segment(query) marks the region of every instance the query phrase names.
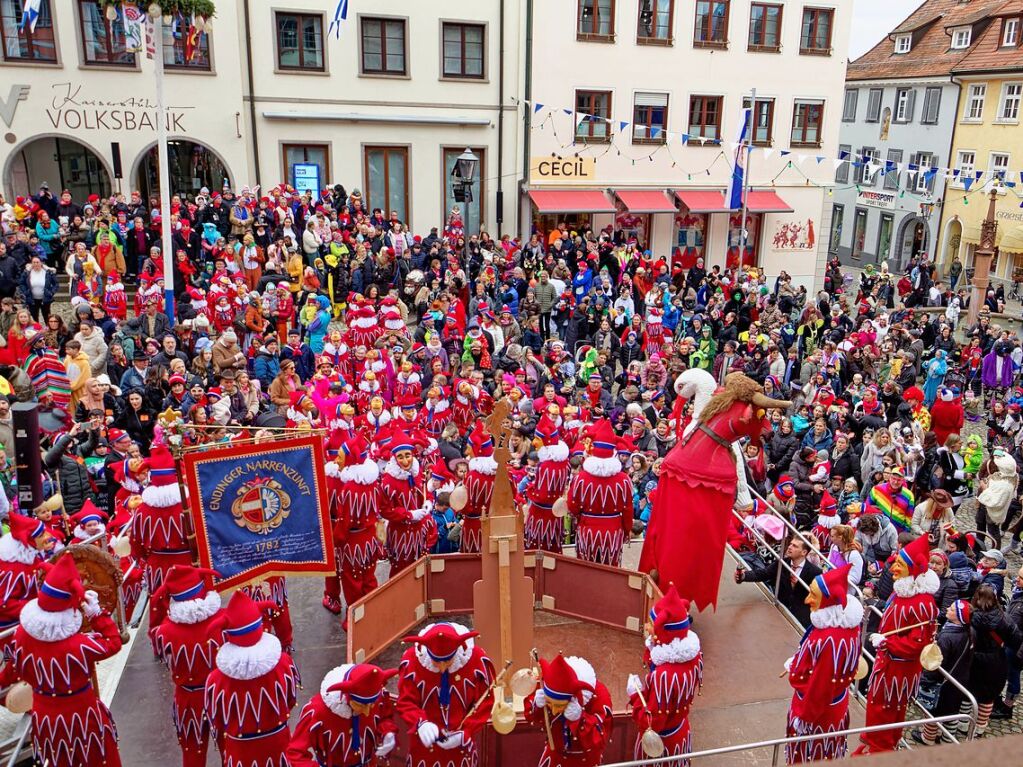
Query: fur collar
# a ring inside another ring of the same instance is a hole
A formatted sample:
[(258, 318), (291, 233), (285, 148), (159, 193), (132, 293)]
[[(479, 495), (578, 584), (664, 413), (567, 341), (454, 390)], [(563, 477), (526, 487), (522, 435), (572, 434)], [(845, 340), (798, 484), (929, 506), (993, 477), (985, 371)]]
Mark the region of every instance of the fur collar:
[(277, 637), (265, 632), (258, 642), (250, 647), (244, 647), (228, 642), (221, 646), (216, 657), (217, 668), (228, 677), (239, 680), (253, 680), (268, 673), (275, 668), (282, 654), (281, 644)]
[[(371, 381), (365, 380), (359, 383), (358, 387), (361, 392), (370, 393), (376, 393), (381, 391), (381, 387), (379, 381)], [(367, 417), (368, 421), (372, 416), (372, 414), (368, 414)]]
[(161, 486), (149, 485), (142, 491), (141, 496), (144, 503), (149, 506), (155, 508), (168, 508), (182, 503), (180, 489), (176, 482), (171, 484)]
[(347, 465), (340, 470), (339, 477), (343, 482), (352, 481), (360, 485), (371, 485), (377, 482), (379, 478), (379, 469), (374, 461), (368, 459), (362, 463), (349, 466)]
[(329, 460), (324, 467), (324, 472), (327, 477), (340, 478), (340, 474), (341, 470), (335, 460)]
[(849, 595), (847, 599), (847, 603), (844, 608), (840, 605), (832, 605), (810, 613), (811, 624), (817, 629), (840, 628), (850, 629), (859, 627), (862, 623), (864, 612), (862, 605), (856, 597)]
[(652, 637), (648, 637), (646, 641), (652, 664), (657, 666), (674, 663), (684, 663), (692, 660), (700, 654), (701, 644), (697, 634), (690, 630), (685, 637), (677, 637), (667, 644), (657, 644)]
[(568, 447), (562, 440), (552, 445), (545, 445), (540, 447), (537, 452), (538, 462), (560, 462), (568, 459), (569, 451)]
[(608, 458), (600, 458), (593, 456), (588, 456), (584, 461), (582, 467), (583, 471), (593, 476), (605, 478), (613, 476), (621, 472), (622, 468), (621, 462), (615, 455)]
[(425, 406), (426, 410), (432, 410), (435, 414), (439, 414), (449, 409), (449, 404), (447, 400), (440, 400), (431, 407), (428, 401)]
[(213, 616), (220, 610), (222, 603), (220, 594), (215, 591), (209, 591), (204, 598), (181, 601), (170, 600), (168, 611), (168, 617), (174, 623), (190, 625), (199, 623)]
[(468, 463), (469, 470), (489, 476), (495, 476), (498, 466), (496, 460), (490, 456), (482, 456), (471, 458)]
[(840, 517), (836, 515), (826, 515), (820, 514), (817, 519), (817, 524), (821, 527), (829, 530), (841, 523)]
[(16, 539), (9, 533), (0, 536), (0, 561), (29, 565), (35, 564), (40, 561), (40, 553), (37, 549), (29, 547), (25, 545)]
[(932, 571), (928, 569), (924, 574), (916, 577), (906, 577), (895, 580), (893, 584), (893, 589), (896, 596), (901, 597), (910, 597), (922, 594), (936, 594), (940, 587), (940, 581), (937, 575)]
[[(386, 410), (382, 410), (378, 417), (371, 412), (367, 412), (366, 419), (368, 424), (381, 427), (386, 425), (391, 421), (392, 417), (390, 413)], [(377, 382), (378, 388), (374, 391), (379, 391), (379, 382)], [(360, 384), (361, 389), (362, 384)]]
[(407, 471), (403, 470), (397, 465), (396, 461), (392, 456), (388, 461), (384, 468), (384, 472), (390, 476), (401, 481), (405, 481), (409, 479), (410, 475), (414, 477), (418, 476), (420, 472), (420, 466), (418, 460), (414, 458), (411, 471)]
[(373, 317), (355, 318), (351, 321), (351, 325), (353, 328), (368, 329), (377, 327), (377, 319), (374, 315)]
[[(566, 656), (565, 661), (575, 673), (578, 679), (595, 689), (597, 681), (595, 672), (591, 664), (583, 658), (576, 656)], [(582, 691), (579, 695), (584, 707), (592, 699), (593, 693), (586, 691)], [(574, 700), (569, 703), (575, 703)]]
[(83, 619), (79, 609), (71, 608), (55, 612), (46, 611), (39, 607), (37, 599), (33, 599), (22, 608), (19, 618), (21, 627), (33, 638), (39, 641), (51, 643), (66, 640), (80, 631)]
[[(471, 658), (475, 644), (474, 639), (468, 639), (464, 645), (457, 650), (451, 665), (447, 671), (452, 674), (458, 671), (466, 665)], [(424, 645), (415, 644), (416, 657), (421, 666), (432, 673), (440, 673), (439, 669), (429, 655)], [(446, 624), (452, 626), (460, 635), (468, 632), (467, 627), (447, 620)], [(434, 624), (430, 624), (422, 629), (419, 633), (420, 636), (424, 635)]]
[(412, 371), (406, 375), (404, 372), (399, 373), (397, 377), (400, 383), (408, 385), (412, 385), (421, 382), (421, 377), (418, 372)]
[(328, 688), (343, 681), (345, 675), (355, 664), (344, 664), (328, 671), (321, 683), (319, 692), (324, 703), (333, 713), (342, 718), (349, 719), (353, 716), (353, 712), (348, 702), (346, 696), (339, 692), (328, 692)]
[[(80, 525), (76, 525), (73, 531), (74, 538), (78, 541), (83, 541), (91, 537), (91, 534), (85, 531)], [(106, 526), (100, 523), (101, 533), (106, 533)]]

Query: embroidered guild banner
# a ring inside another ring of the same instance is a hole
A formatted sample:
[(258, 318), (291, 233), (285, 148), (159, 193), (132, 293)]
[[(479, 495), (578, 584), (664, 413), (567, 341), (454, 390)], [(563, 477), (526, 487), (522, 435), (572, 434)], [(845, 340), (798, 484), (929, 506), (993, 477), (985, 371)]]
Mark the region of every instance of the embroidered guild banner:
[(216, 588), (223, 590), (272, 575), (334, 575), (335, 555), (326, 497), (322, 439), (311, 436), (256, 445), (230, 446), (203, 452), (185, 453), (183, 463), (201, 566), (217, 570), (222, 577), (215, 579)]

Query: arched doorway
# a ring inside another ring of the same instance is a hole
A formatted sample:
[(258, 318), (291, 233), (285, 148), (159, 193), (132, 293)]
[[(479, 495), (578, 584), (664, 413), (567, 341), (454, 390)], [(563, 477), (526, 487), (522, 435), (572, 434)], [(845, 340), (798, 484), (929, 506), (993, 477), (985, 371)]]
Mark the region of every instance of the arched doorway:
[(900, 271), (904, 269), (912, 258), (928, 251), (930, 235), (927, 221), (919, 215), (905, 218), (901, 226), (899, 237), (897, 241), (897, 249), (898, 262), (894, 267), (893, 271)]
[[(225, 163), (215, 152), (205, 145), (185, 139), (170, 139), (168, 144), (169, 174), (172, 194), (196, 195), (205, 186), (212, 192), (221, 190), (225, 184), (230, 185), (230, 175)], [(145, 200), (159, 195), (158, 151), (155, 143), (142, 154), (135, 171), (136, 185)]]
[(10, 197), (35, 193), (43, 182), (48, 184), (56, 197), (66, 188), (77, 203), (83, 204), (92, 193), (106, 198), (111, 192), (111, 176), (105, 160), (93, 149), (79, 141), (58, 135), (36, 136), (26, 142), (8, 158), (3, 177), (4, 185), (11, 192)]
[(961, 222), (957, 217), (953, 217), (947, 224), (944, 234), (944, 245), (941, 260), (942, 269), (946, 273), (953, 260), (959, 253), (962, 240), (963, 227)]

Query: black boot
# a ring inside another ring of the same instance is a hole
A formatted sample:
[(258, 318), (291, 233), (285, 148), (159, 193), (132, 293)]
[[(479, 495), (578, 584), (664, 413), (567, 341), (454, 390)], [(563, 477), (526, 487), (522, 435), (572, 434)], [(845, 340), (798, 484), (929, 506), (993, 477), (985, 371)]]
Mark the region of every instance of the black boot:
[(1003, 700), (997, 700), (995, 704), (990, 716), (991, 719), (1002, 720), (1007, 720), (1012, 718), (1013, 714), (1013, 705), (1007, 705)]

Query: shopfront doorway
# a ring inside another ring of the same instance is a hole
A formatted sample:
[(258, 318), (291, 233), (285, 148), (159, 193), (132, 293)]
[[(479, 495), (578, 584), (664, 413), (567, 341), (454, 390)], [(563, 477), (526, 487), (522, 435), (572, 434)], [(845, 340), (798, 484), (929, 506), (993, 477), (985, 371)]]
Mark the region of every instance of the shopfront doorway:
[(47, 183), (55, 196), (59, 196), (62, 190), (67, 189), (78, 204), (84, 204), (90, 195), (95, 194), (106, 198), (111, 192), (111, 178), (104, 161), (96, 152), (76, 140), (60, 136), (43, 136), (29, 141), (9, 158), (3, 177), (4, 186), (10, 193), (11, 201), (15, 196), (34, 194), (43, 182)]
[(923, 217), (915, 216), (903, 220), (900, 236), (898, 240), (897, 263), (889, 266), (894, 271), (899, 272), (903, 271), (911, 259), (929, 250), (929, 230), (927, 222)]
[[(209, 148), (199, 143), (181, 139), (168, 140), (168, 153), (171, 194), (184, 194), (191, 196), (197, 195), (202, 187), (207, 187), (211, 193), (221, 191), (225, 185), (230, 186), (231, 182), (229, 172), (221, 158)], [(157, 154), (157, 148), (154, 144), (143, 156), (137, 167), (137, 188), (141, 193), (143, 199), (159, 196), (159, 180)]]

